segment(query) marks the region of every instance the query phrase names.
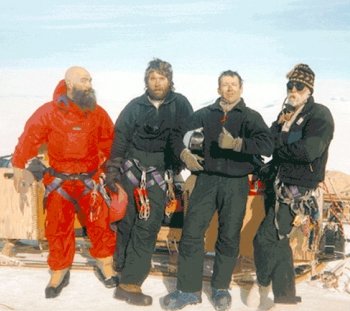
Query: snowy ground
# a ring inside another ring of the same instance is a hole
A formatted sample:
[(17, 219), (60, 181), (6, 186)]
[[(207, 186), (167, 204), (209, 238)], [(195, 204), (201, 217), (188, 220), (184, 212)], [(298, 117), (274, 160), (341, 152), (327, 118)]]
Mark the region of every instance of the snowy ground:
[[(45, 299), (44, 290), (49, 279), (49, 274), (47, 268), (29, 268), (21, 266), (8, 266), (0, 265), (0, 311), (8, 310), (25, 311), (95, 311), (103, 311), (162, 310), (161, 303), (161, 298), (176, 287), (176, 279), (157, 276), (149, 276), (143, 285), (143, 291), (153, 297), (153, 305), (149, 307), (136, 307), (113, 299), (113, 289), (106, 289), (97, 279), (92, 270), (71, 269), (70, 284), (62, 292), (60, 296), (54, 299)], [(350, 258), (348, 264), (344, 267), (343, 272), (340, 276), (337, 288), (325, 288), (323, 283), (320, 279), (314, 281), (306, 280), (297, 284), (297, 294), (302, 296), (303, 302), (297, 305), (275, 305), (273, 311), (291, 310), (302, 311), (345, 311), (350, 310)], [(230, 289), (233, 301), (231, 310), (253, 310), (244, 305), (241, 298), (247, 293), (244, 289), (235, 285)], [(215, 310), (209, 301), (210, 291), (209, 283), (204, 282), (202, 298), (203, 302), (197, 305), (185, 307), (184, 311), (207, 310)], [(331, 261), (324, 271), (333, 269), (341, 261)], [(348, 241), (350, 237), (350, 225), (346, 225), (345, 234)], [(349, 241), (346, 245), (345, 253), (350, 254), (350, 244)], [(75, 262), (82, 260), (77, 253)], [(43, 254), (35, 256), (47, 256)]]
[[(48, 273), (46, 269), (0, 267), (0, 310), (33, 311), (31, 310), (39, 311), (80, 310), (85, 311), (96, 310), (111, 311), (120, 310), (124, 311), (139, 310), (162, 310), (160, 303), (160, 298), (175, 287), (175, 279), (171, 278), (162, 278), (154, 276), (148, 277), (143, 286), (144, 292), (154, 297), (153, 305), (149, 307), (136, 307), (113, 299), (113, 289), (107, 289), (97, 280), (92, 271), (75, 270), (71, 271), (71, 278), (69, 286), (64, 289), (59, 297), (55, 299), (44, 299), (44, 289), (48, 281), (49, 277)], [(312, 310), (323, 311), (344, 311), (349, 310), (350, 302), (350, 294), (346, 293), (341, 290), (332, 290), (322, 288), (319, 282), (314, 283), (306, 281), (298, 284), (297, 289), (298, 294), (302, 296), (303, 302), (295, 306), (276, 305), (274, 310), (289, 310), (308, 311)], [(190, 311), (193, 310), (214, 310), (208, 299), (209, 288), (208, 283), (204, 283), (204, 292), (202, 296), (203, 300), (202, 304), (187, 307), (184, 309)], [(232, 310), (251, 310), (242, 303), (240, 298), (241, 290), (238, 286), (234, 286), (231, 290), (233, 301)]]

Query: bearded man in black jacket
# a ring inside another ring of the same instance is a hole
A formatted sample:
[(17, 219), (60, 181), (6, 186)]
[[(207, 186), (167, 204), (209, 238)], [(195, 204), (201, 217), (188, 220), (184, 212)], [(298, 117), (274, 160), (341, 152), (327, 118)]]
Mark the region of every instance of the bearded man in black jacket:
[(180, 159), (180, 154), (185, 147), (183, 143), (183, 135), (185, 134), (186, 120), (192, 114), (193, 110), (191, 105), (185, 96), (174, 91), (173, 73), (171, 63), (158, 59), (152, 59), (146, 69), (144, 78), (146, 90), (144, 94), (131, 100), (119, 115), (115, 125), (115, 132), (110, 159), (107, 163), (106, 185), (113, 191), (117, 192), (115, 182), (120, 183), (128, 194), (129, 202), (127, 208), (126, 216), (117, 224), (118, 231), (116, 251), (115, 255), (116, 267), (120, 277), (120, 285), (115, 289), (114, 298), (136, 305), (144, 306), (152, 304), (152, 297), (143, 293), (141, 287), (151, 268), (151, 259), (155, 247), (157, 236), (162, 224), (167, 197), (167, 187), (166, 172), (171, 170), (177, 173), (181, 170), (182, 163)]
[[(252, 290), (248, 298), (247, 304), (251, 306), (260, 303), (260, 308), (269, 309), (272, 304), (267, 297), (271, 282), (275, 303), (295, 304), (301, 301), (301, 297), (296, 296), (295, 281), (292, 250), (289, 244), (289, 237), (294, 225), (293, 224), (298, 216), (317, 212), (310, 209), (310, 201), (317, 187), (324, 179), (329, 146), (333, 137), (334, 123), (332, 116), (328, 108), (320, 104), (314, 102), (313, 93), (315, 73), (305, 64), (297, 64), (287, 75), (288, 80), (287, 87), (287, 96), (282, 110), (271, 127), (275, 142), (275, 148), (272, 161), (269, 165), (270, 171), (263, 171), (263, 178), (270, 174), (272, 169), (275, 174), (269, 186), (273, 187), (272, 197), (265, 199), (267, 215), (260, 227), (254, 240), (254, 255), (257, 274), (257, 282), (256, 291)], [(260, 294), (260, 301), (256, 299), (257, 295), (257, 288)]]

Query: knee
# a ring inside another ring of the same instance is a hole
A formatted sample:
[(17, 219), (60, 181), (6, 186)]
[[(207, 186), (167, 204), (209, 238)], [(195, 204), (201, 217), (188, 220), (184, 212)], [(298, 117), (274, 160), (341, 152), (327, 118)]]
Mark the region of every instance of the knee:
[(195, 238), (187, 236), (183, 236), (180, 241), (179, 247), (179, 251), (184, 255), (186, 256), (190, 256), (191, 254), (200, 252), (204, 252), (204, 241), (203, 237), (201, 238), (197, 237)]
[(240, 242), (239, 236), (232, 239), (227, 240), (223, 240), (219, 238), (218, 239), (216, 243), (216, 251), (223, 255), (230, 257), (237, 257), (239, 252), (239, 240)]

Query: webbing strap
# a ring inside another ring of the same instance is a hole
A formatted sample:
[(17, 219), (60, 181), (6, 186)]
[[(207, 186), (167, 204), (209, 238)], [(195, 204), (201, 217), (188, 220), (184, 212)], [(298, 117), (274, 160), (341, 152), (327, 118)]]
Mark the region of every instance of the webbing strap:
[(148, 188), (156, 184), (157, 183), (162, 190), (166, 192), (166, 183), (164, 179), (155, 167), (152, 166), (147, 168), (143, 167), (138, 160), (134, 159), (132, 160), (134, 161), (128, 160), (126, 160), (122, 168), (122, 173), (124, 173), (132, 184), (137, 187), (139, 186), (140, 182), (131, 170), (132, 167), (135, 166), (142, 172), (145, 171), (147, 175), (148, 174), (150, 173), (153, 179), (149, 179), (146, 183), (146, 188)]
[(55, 177), (53, 181), (45, 187), (44, 200), (44, 206), (46, 207), (47, 198), (51, 192), (56, 191), (64, 198), (69, 201), (73, 204), (76, 212), (80, 211), (79, 210), (79, 206), (78, 202), (65, 191), (61, 186), (63, 182), (63, 181), (61, 178), (57, 177)]
[[(48, 197), (51, 192), (56, 191), (64, 198), (69, 201), (73, 204), (76, 212), (78, 212), (80, 208), (77, 200), (75, 199), (64, 190), (61, 186), (64, 181), (62, 178), (56, 177), (55, 177), (53, 181), (45, 187), (44, 200), (44, 206), (46, 206), (47, 197)], [(85, 187), (85, 188), (81, 196), (82, 197), (89, 193), (89, 192), (94, 190), (96, 183), (92, 179), (91, 177), (87, 178), (85, 175), (84, 178), (80, 180), (84, 183)], [(106, 193), (104, 188), (100, 186), (99, 184), (97, 188), (100, 193), (108, 205), (110, 205), (110, 202), (108, 200), (108, 196)], [(71, 179), (66, 179), (69, 180), (73, 180)]]

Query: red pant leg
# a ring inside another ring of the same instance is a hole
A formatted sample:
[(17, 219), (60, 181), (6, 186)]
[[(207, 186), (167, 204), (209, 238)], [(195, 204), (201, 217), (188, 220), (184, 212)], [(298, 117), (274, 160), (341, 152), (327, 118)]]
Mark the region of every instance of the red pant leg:
[(48, 241), (49, 248), (48, 263), (51, 270), (60, 270), (71, 266), (74, 258), (75, 250), (75, 241), (74, 226), (75, 210), (73, 204), (65, 199), (59, 194), (57, 192), (53, 192), (47, 197), (46, 211), (45, 234)]
[(96, 258), (102, 258), (112, 256), (114, 252), (116, 243), (116, 234), (110, 229), (109, 222), (108, 211), (108, 207), (105, 202), (100, 193), (97, 193), (94, 201), (91, 196), (91, 192), (78, 201), (80, 206), (80, 207), (85, 214), (87, 233), (91, 242), (90, 255)]

